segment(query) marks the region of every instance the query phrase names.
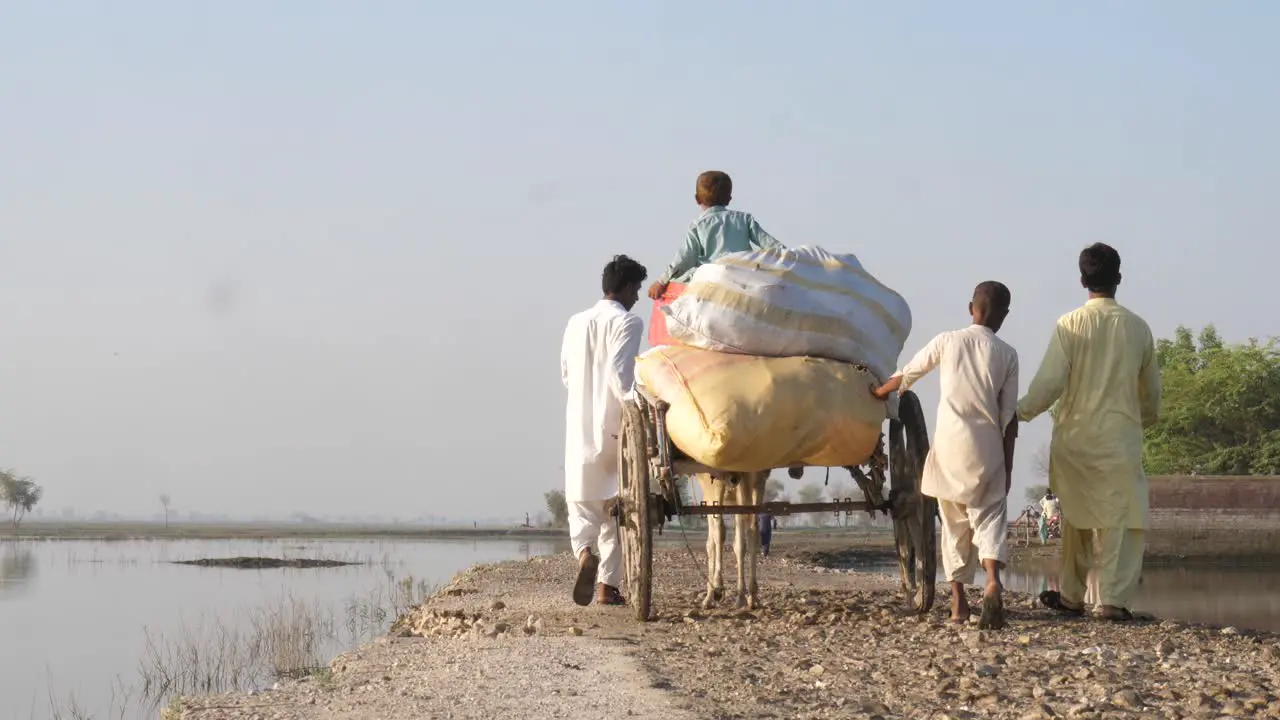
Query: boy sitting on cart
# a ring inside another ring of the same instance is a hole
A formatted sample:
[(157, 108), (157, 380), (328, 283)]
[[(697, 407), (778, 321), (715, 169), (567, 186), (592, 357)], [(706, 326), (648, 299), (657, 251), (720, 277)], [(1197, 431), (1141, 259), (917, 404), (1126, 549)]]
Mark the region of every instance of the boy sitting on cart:
[(732, 181), (728, 174), (720, 171), (708, 171), (698, 175), (695, 198), (703, 213), (692, 224), (685, 240), (675, 258), (649, 290), (649, 297), (654, 300), (661, 298), (672, 282), (683, 283), (688, 281), (696, 268), (724, 254), (747, 251), (754, 249), (783, 248), (782, 244), (766, 232), (750, 213), (727, 209), (732, 193)]

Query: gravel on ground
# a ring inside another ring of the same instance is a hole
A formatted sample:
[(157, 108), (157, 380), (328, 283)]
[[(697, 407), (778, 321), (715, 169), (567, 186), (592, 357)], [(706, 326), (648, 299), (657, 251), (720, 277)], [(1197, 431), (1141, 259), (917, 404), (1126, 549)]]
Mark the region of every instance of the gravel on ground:
[[(473, 568), (398, 621), (389, 636), (334, 659), (330, 672), (280, 684), (272, 691), (183, 698), (169, 715), (191, 720), (232, 718), (390, 720), (428, 718), (738, 718), (1083, 718), (1110, 719), (1251, 717), (1280, 719), (1280, 644), (1275, 636), (1229, 628), (1208, 628), (1158, 620), (1121, 624), (1092, 620), (1060, 620), (1022, 595), (1006, 600), (1011, 626), (999, 632), (950, 625), (942, 587), (937, 607), (923, 619), (904, 610), (896, 576), (883, 572), (884, 548), (839, 552), (840, 569), (813, 565), (824, 556), (799, 552), (760, 562), (763, 610), (700, 609), (704, 567), (699, 554), (666, 545), (655, 554), (655, 621), (640, 624), (630, 608), (574, 606), (569, 599), (574, 563), (568, 554)], [(726, 584), (732, 589), (735, 564), (726, 556)]]

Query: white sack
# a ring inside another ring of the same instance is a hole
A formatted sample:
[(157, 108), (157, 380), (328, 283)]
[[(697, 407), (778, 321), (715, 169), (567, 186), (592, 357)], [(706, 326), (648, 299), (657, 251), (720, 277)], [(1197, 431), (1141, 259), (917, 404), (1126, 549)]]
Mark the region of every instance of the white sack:
[(835, 255), (817, 247), (805, 246), (793, 248), (760, 250), (728, 254), (698, 268), (684, 293), (663, 310), (671, 337), (679, 343), (703, 349), (771, 357), (807, 356), (826, 358), (864, 366), (881, 381), (887, 379), (896, 366), (911, 327), (911, 313), (904, 299), (865, 271), (854, 254)]

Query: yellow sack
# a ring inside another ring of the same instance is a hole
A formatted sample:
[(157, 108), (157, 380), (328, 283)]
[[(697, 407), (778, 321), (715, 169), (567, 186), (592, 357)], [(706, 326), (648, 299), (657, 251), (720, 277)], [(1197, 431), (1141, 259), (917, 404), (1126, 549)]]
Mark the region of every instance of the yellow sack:
[(717, 352), (676, 345), (657, 347), (638, 357), (635, 371), (640, 385), (670, 406), (666, 416), (667, 433), (676, 447), (698, 462), (724, 471), (758, 471), (801, 463), (820, 466), (862, 465), (873, 453), (886, 415), (885, 404), (871, 396), (870, 387), (876, 379), (868, 372), (843, 362), (807, 357), (770, 358)]

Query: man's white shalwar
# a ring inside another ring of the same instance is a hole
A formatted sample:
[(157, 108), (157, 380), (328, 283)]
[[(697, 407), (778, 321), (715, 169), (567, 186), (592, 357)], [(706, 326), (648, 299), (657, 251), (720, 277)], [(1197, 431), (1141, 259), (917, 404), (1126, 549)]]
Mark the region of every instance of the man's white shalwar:
[(622, 402), (634, 385), (634, 359), (638, 356), (643, 329), (643, 322), (615, 301), (605, 299), (570, 319), (564, 333), (561, 356), (562, 379), (567, 390), (565, 461), (565, 496), (569, 509), (570, 534), (575, 557), (594, 542), (601, 555), (599, 582), (618, 589), (621, 579), (621, 557), (616, 526), (605, 510), (605, 502), (618, 493), (618, 447)]
[(934, 439), (923, 470), (922, 493), (938, 499), (942, 530), (942, 560), (948, 581), (972, 583), (980, 560), (1007, 562), (1007, 518), (1004, 431), (1015, 417), (1018, 388), (1018, 359), (1016, 350), (987, 327), (976, 324), (964, 329), (940, 334), (927, 344), (898, 374), (902, 376), (901, 390), (905, 390), (933, 369), (939, 367), (941, 392)]

